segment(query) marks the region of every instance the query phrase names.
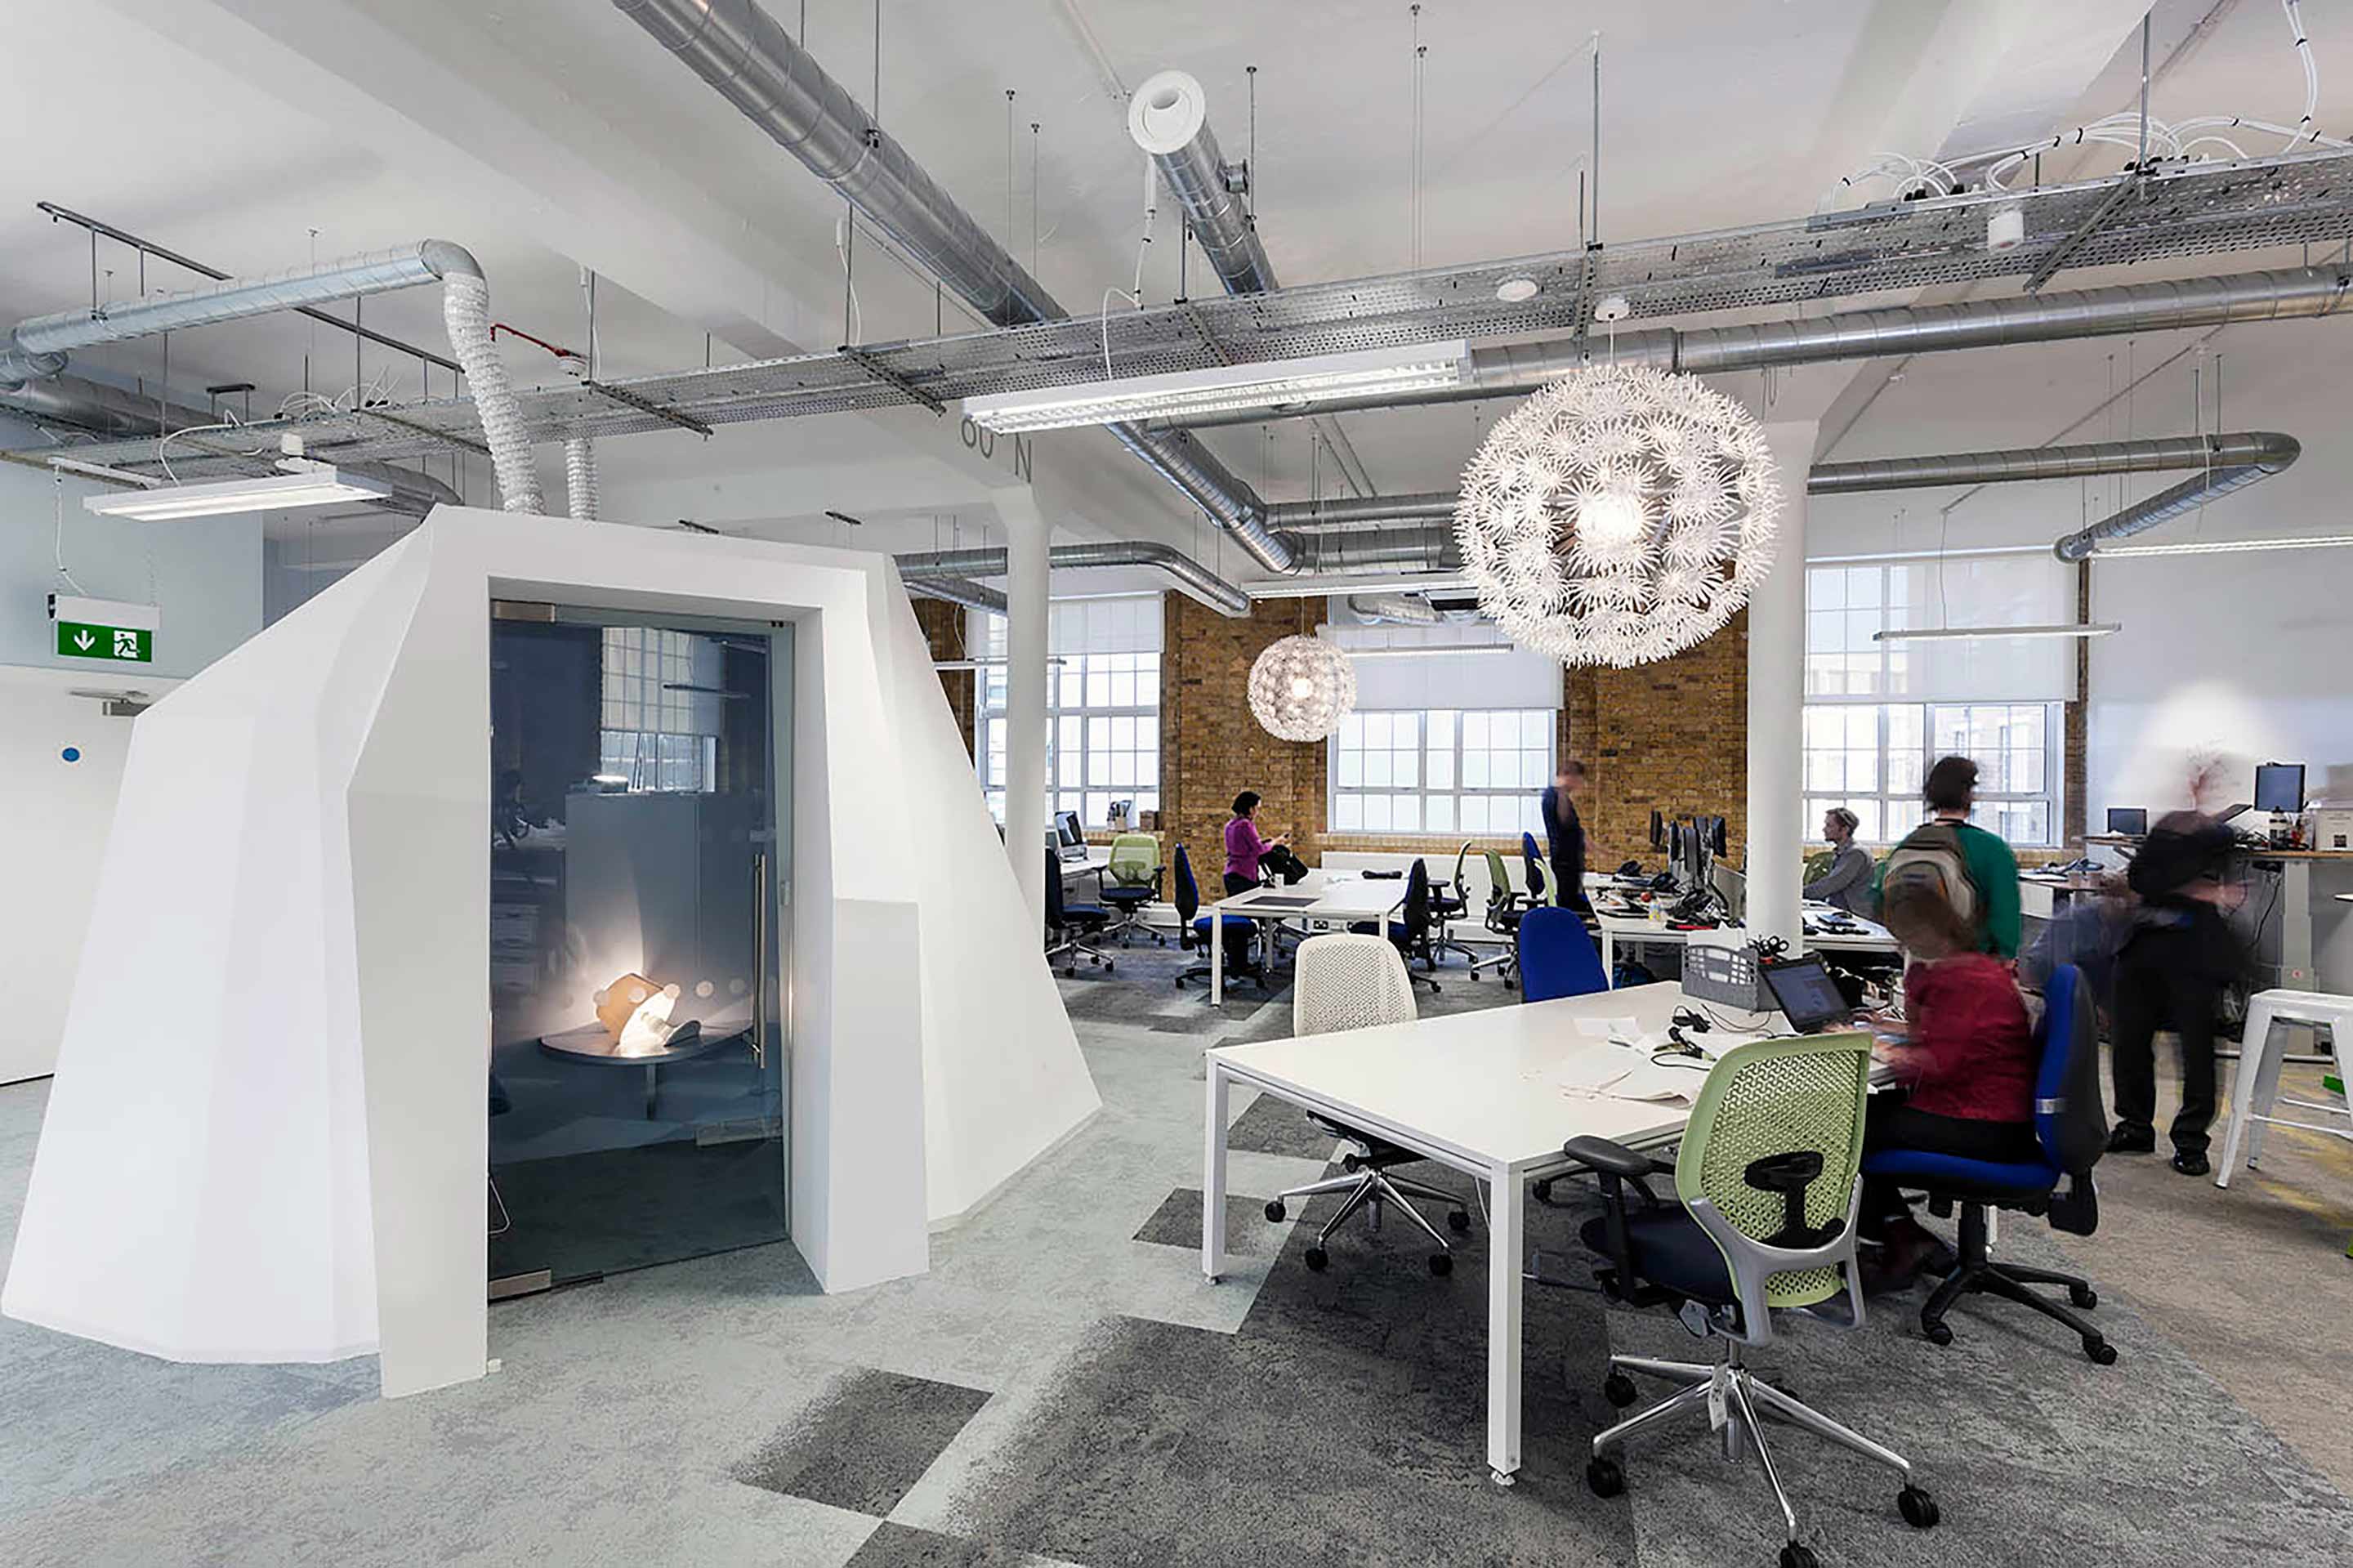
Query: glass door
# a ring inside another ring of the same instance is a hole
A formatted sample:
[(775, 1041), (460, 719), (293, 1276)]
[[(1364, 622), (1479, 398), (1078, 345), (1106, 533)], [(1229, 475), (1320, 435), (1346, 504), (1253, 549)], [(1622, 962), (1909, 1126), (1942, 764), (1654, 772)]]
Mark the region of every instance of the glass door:
[(491, 641), (492, 781), (491, 965), (493, 1036), (489, 1087), (491, 1280), (494, 1298), (786, 1237), (785, 1012), (779, 1001), (778, 885), (788, 869), (778, 833), (778, 731), (789, 732), (789, 628), (505, 604), (494, 608)]

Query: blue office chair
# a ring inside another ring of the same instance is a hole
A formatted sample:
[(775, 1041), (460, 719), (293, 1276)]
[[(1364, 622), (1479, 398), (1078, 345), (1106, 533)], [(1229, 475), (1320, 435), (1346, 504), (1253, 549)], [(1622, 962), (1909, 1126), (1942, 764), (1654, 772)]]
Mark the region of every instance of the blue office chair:
[(1543, 859), (1532, 832), (1523, 832), (1521, 839), (1530, 906), (1550, 905), (1557, 902), (1548, 887)]
[(1064, 897), (1060, 858), (1050, 847), (1045, 851), (1047, 860), (1045, 923), (1047, 943), (1046, 957), (1050, 967), (1058, 957), (1064, 960), (1062, 972), (1067, 979), (1077, 974), (1077, 959), (1081, 953), (1107, 970), (1115, 967), (1112, 957), (1091, 944), (1090, 938), (1099, 937), (1112, 922), (1112, 912), (1098, 905), (1070, 903)]
[(1611, 988), (1599, 954), (1580, 917), (1572, 910), (1541, 906), (1524, 912), (1517, 927), (1516, 947), (1523, 1001), (1531, 1002), (1607, 991)]
[[(2046, 1010), (2037, 1033), (2041, 1054), (2035, 1093), (2035, 1128), (2042, 1158), (2031, 1162), (1995, 1162), (1920, 1150), (1888, 1148), (1865, 1156), (1863, 1171), (1927, 1192), (1932, 1208), (1942, 1213), (1960, 1205), (1958, 1263), (1931, 1295), (1919, 1318), (1924, 1336), (1935, 1344), (1949, 1344), (1953, 1336), (1944, 1319), (1961, 1295), (1984, 1292), (2023, 1303), (2078, 1333), (2085, 1355), (2096, 1364), (2113, 1364), (2118, 1353), (2098, 1330), (2074, 1311), (2028, 1288), (2029, 1285), (2063, 1286), (2073, 1308), (2088, 1310), (2097, 1306), (2096, 1292), (2081, 1277), (2021, 1265), (1993, 1262), (1989, 1256), (1988, 1211), (1994, 1206), (2045, 1215), (2054, 1227), (2086, 1235), (2096, 1228), (2098, 1205), (2089, 1172), (2105, 1143), (2105, 1110), (2099, 1106), (2098, 1037), (2092, 988), (2076, 967), (2063, 964), (2052, 971), (2045, 991)], [(2063, 1177), (2070, 1181), (2066, 1194), (2057, 1192)]]
[[(1199, 913), (1202, 902), (1187, 848), (1177, 844), (1173, 853), (1174, 902), (1177, 913), (1181, 947), (1187, 950), (1206, 950), (1212, 938), (1213, 917)], [(1228, 947), (1226, 970), (1228, 980), (1248, 977), (1265, 986), (1264, 977), (1248, 955), (1256, 933), (1256, 921), (1229, 917), (1222, 923)], [(1180, 988), (1190, 979), (1209, 977), (1211, 966), (1206, 961), (1183, 970), (1175, 980)]]

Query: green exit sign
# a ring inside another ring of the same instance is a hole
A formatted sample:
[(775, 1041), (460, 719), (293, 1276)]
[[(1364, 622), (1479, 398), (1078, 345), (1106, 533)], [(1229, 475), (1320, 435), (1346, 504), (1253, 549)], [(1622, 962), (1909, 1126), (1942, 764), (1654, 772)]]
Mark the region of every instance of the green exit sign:
[(56, 623), (56, 649), (59, 655), (100, 660), (142, 662), (152, 662), (153, 631), (143, 629), (113, 627), (61, 620)]

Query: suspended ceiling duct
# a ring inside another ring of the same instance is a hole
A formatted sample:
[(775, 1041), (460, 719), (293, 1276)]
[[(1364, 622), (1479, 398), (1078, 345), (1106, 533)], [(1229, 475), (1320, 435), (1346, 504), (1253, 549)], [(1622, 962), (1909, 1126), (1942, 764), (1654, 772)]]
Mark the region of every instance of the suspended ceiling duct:
[[(1151, 540), (1117, 543), (1058, 546), (1050, 552), (1050, 567), (1054, 569), (1143, 567), (1161, 571), (1193, 596), (1231, 618), (1249, 616), (1252, 602), (1246, 592), (1212, 573), (1181, 550)], [(911, 554), (895, 556), (901, 575), (913, 591), (929, 592), (932, 584), (942, 579), (967, 579), (1001, 576), (1008, 572), (1008, 551), (997, 548)]]
[[(1002, 327), (1065, 318), (1069, 313), (966, 213), (754, 0), (613, 0), (614, 4), (784, 148), (838, 191), (905, 252), (987, 319)], [(1261, 566), (1274, 572), (1293, 569), (1288, 549), (1265, 529), (1258, 495), (1184, 431), (1149, 432), (1135, 425), (1113, 425), (1114, 437), (1210, 515)]]
[(2177, 517), (2195, 512), (2209, 502), (2257, 482), (2291, 466), (2300, 454), (2300, 444), (2291, 438), (2273, 433), (2260, 433), (2269, 444), (2262, 452), (2226, 467), (2218, 454), (2211, 471), (2200, 473), (2057, 540), (2053, 551), (2062, 560), (2079, 561), (2094, 556), (2098, 544), (2139, 534)]
[(0, 411), (16, 414), (44, 425), (61, 425), (113, 439), (159, 436), (168, 430), (213, 423), (218, 416), (211, 411), (147, 397), (111, 385), (69, 375), (26, 380), (11, 388), (0, 388)]
[[(1250, 215), (1240, 198), (1251, 174), (1245, 166), (1226, 164), (1207, 118), (1206, 95), (1198, 80), (1182, 70), (1167, 69), (1150, 77), (1129, 100), (1128, 125), (1132, 138), (1151, 157), (1165, 184), (1182, 207), (1193, 232), (1229, 295), (1267, 292), (1281, 287)], [(1335, 419), (1319, 417), (1313, 422), (1353, 489), (1360, 495), (1370, 496), (1375, 491), (1349, 440)]]
[(2054, 479), (2205, 467), (2219, 469), (2267, 464), (2266, 473), (2295, 462), (2301, 445), (2287, 434), (2271, 431), (2250, 431), (2018, 450), (1917, 456), (1814, 465), (1808, 476), (1807, 493), (1819, 495)]
[(1004, 593), (972, 581), (948, 577), (934, 577), (905, 581), (909, 590), (919, 596), (1002, 615), (1008, 612), (1008, 601)]
[(448, 241), (427, 239), (406, 246), (255, 278), (225, 280), (195, 290), (26, 319), (15, 326), (0, 356), (0, 392), (62, 373), (70, 351), (412, 287), (438, 281), (443, 285), (443, 317), (455, 354), (470, 383), (507, 511), (542, 511), (542, 500), (522, 417), (508, 375), (491, 343), (487, 281), (471, 253)]
[(1460, 384), (1313, 404), (1227, 410), (1183, 421), (1192, 428), (1260, 422), (1270, 418), (1480, 399), (1527, 392), (1593, 362), (1641, 363), (1672, 371), (1703, 374), (2328, 315), (2341, 308), (2353, 273), (2333, 269), (2292, 269), (1931, 305), (1846, 312), (1820, 317), (1687, 331), (1656, 329), (1472, 348), (1465, 356)]

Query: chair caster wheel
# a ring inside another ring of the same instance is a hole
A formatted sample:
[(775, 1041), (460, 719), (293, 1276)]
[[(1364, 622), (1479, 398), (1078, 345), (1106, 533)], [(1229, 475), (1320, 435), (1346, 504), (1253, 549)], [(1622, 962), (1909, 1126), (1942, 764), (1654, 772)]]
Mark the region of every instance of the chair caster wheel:
[(1312, 1246), (1305, 1250), (1303, 1260), (1310, 1271), (1321, 1272), (1327, 1266), (1329, 1260), (1328, 1253), (1321, 1246)]
[(1446, 1224), (1450, 1229), (1458, 1234), (1468, 1234), (1472, 1228), (1472, 1223), (1468, 1213), (1462, 1210), (1457, 1209), (1449, 1213)]
[(2118, 1358), (2118, 1352), (2113, 1345), (2103, 1339), (2092, 1339), (2084, 1340), (2084, 1349), (2087, 1358), (2095, 1364), (2105, 1366), (2114, 1364)]
[(1800, 1543), (1791, 1542), (1783, 1548), (1779, 1557), (1779, 1568), (1819, 1568), (1819, 1560), (1810, 1548)]
[(1504, 983), (1505, 989), (1514, 991), (1518, 990), (1517, 981), (1506, 978)]
[(2068, 1290), (2071, 1303), (2076, 1309), (2088, 1310), (2095, 1308), (2098, 1303), (2097, 1292), (2086, 1286), (2071, 1286)]
[(1931, 1529), (1940, 1521), (1940, 1511), (1933, 1497), (1924, 1489), (1907, 1485), (1899, 1491), (1897, 1501), (1899, 1511), (1906, 1523), (1915, 1529)]
[(1632, 1380), (1622, 1372), (1613, 1372), (1605, 1379), (1602, 1388), (1603, 1396), (1613, 1407), (1622, 1409), (1631, 1404), (1638, 1395), (1638, 1388)]
[(1540, 1202), (1550, 1202), (1553, 1183), (1550, 1178), (1536, 1180), (1532, 1185), (1532, 1195)]
[(1264, 1207), (1265, 1217), (1271, 1222), (1279, 1224), (1286, 1218), (1287, 1211), (1284, 1202), (1279, 1199), (1269, 1202)]
[(1362, 1167), (1361, 1156), (1354, 1153), (1343, 1155), (1341, 1162), (1343, 1171), (1351, 1175), (1358, 1173)]
[(1953, 1339), (1953, 1332), (1947, 1324), (1939, 1321), (1923, 1321), (1922, 1330), (1924, 1338), (1930, 1343), (1940, 1346), (1949, 1345)]
[(1115, 968), (1115, 961), (1106, 960), (1103, 966), (1106, 973), (1113, 971)]
[(1432, 1277), (1444, 1277), (1451, 1276), (1452, 1269), (1452, 1259), (1451, 1254), (1440, 1252), (1430, 1255), (1428, 1260), (1428, 1266)]
[(1589, 1460), (1586, 1472), (1586, 1478), (1588, 1488), (1596, 1496), (1606, 1499), (1619, 1496), (1624, 1491), (1625, 1480), (1622, 1466), (1615, 1459), (1606, 1457), (1597, 1457)]

